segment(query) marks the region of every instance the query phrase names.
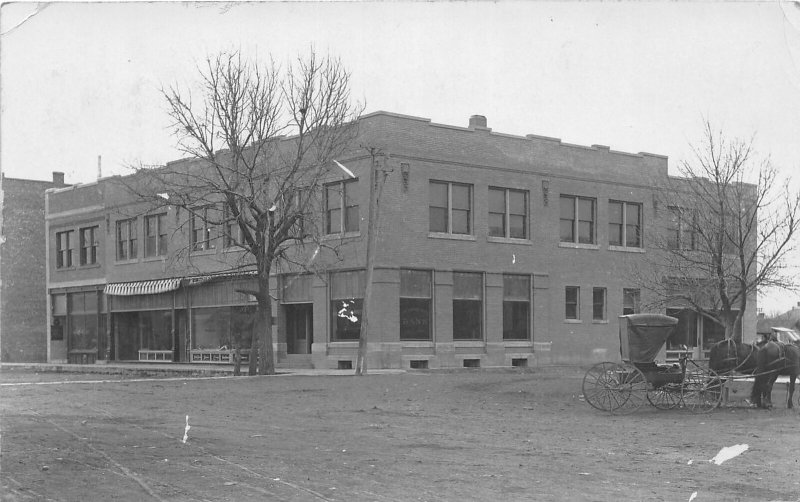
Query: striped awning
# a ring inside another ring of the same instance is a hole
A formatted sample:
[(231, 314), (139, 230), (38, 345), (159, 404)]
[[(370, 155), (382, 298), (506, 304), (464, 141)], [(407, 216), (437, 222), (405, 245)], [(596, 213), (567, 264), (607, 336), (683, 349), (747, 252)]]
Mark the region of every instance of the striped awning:
[(177, 290), (180, 286), (182, 278), (173, 278), (167, 279), (106, 284), (104, 292), (107, 295), (128, 296), (158, 294)]

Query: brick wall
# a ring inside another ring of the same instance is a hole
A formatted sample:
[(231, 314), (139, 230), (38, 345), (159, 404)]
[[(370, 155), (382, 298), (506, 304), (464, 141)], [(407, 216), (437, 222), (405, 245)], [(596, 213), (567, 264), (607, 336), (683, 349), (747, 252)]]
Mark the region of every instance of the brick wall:
[[(58, 185), (50, 182), (3, 178), (2, 233), (4, 241), (0, 247), (0, 275), (2, 279), (0, 297), (0, 348), (3, 362), (28, 362), (45, 361), (47, 356), (46, 343), (47, 330), (46, 289), (45, 207), (44, 202), (45, 190)], [(63, 175), (60, 182), (63, 186)]]

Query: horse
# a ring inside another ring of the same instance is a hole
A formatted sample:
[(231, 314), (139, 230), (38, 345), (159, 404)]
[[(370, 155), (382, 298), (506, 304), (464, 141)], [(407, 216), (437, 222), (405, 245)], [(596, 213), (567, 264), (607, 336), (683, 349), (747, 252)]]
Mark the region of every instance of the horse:
[(774, 383), (779, 375), (789, 375), (789, 394), (787, 408), (793, 408), (792, 400), (796, 378), (800, 373), (800, 347), (789, 344), (784, 344), (770, 340), (758, 345), (737, 342), (729, 339), (717, 343), (711, 347), (709, 364), (710, 368), (722, 376), (735, 372), (737, 373), (755, 375), (755, 380), (751, 394), (751, 402), (755, 405), (762, 408), (772, 408), (771, 394)]

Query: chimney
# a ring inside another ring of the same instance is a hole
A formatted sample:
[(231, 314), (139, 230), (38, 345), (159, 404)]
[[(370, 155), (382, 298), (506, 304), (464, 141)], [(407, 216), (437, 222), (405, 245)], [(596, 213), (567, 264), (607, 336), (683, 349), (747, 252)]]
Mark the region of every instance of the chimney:
[(65, 186), (65, 181), (64, 183), (65, 176), (63, 172), (58, 172), (54, 171), (53, 173), (52, 171), (52, 183), (58, 187), (62, 187)]
[(473, 129), (478, 128), (487, 128), (487, 120), (485, 116), (479, 115), (472, 115), (469, 120), (469, 128)]

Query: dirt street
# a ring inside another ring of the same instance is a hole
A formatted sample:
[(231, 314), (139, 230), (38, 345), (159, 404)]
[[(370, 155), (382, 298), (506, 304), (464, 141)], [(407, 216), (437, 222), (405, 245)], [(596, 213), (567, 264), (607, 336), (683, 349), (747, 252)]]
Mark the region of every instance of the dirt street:
[[(115, 501), (418, 501), (528, 501), (690, 501), (800, 501), (800, 413), (781, 402), (771, 411), (732, 407), (697, 416), (683, 410), (661, 411), (646, 407), (631, 415), (615, 416), (596, 411), (581, 400), (582, 368), (504, 371), (412, 372), (398, 375), (140, 379), (98, 375), (40, 374), (6, 371), (0, 374), (2, 500)], [(723, 447), (747, 443), (750, 449), (718, 466), (709, 462)]]

